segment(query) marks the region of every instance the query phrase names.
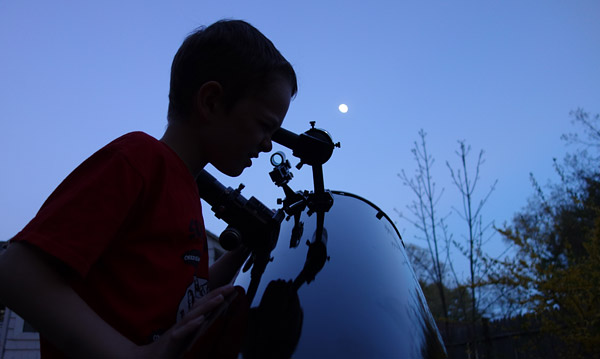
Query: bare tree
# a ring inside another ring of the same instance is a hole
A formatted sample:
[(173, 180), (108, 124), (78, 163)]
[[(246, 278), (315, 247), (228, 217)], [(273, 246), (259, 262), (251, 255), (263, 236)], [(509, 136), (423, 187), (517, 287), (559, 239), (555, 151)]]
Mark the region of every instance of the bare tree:
[(404, 185), (408, 186), (415, 195), (415, 199), (406, 207), (413, 216), (407, 217), (398, 211), (399, 215), (417, 228), (421, 235), (419, 237), (425, 240), (430, 260), (425, 261), (428, 265), (424, 268), (427, 273), (427, 277), (435, 284), (438, 290), (442, 306), (443, 314), (446, 325), (446, 333), (448, 333), (448, 308), (445, 294), (448, 257), (446, 255), (448, 242), (440, 239), (439, 232), (443, 227), (443, 217), (438, 216), (437, 209), (438, 203), (443, 193), (443, 188), (438, 195), (431, 171), (435, 159), (428, 153), (426, 143), (426, 134), (422, 128), (419, 132), (420, 141), (414, 141), (414, 146), (411, 151), (417, 165), (414, 176), (410, 176), (403, 170), (398, 174)]
[(462, 198), (462, 211), (454, 208), (456, 213), (464, 220), (467, 226), (466, 246), (455, 240), (454, 245), (466, 256), (469, 264), (469, 286), (470, 294), (472, 334), (474, 340), (474, 326), (480, 312), (478, 295), (488, 268), (488, 263), (485, 259), (482, 247), (490, 239), (493, 234), (486, 238), (487, 233), (494, 223), (484, 224), (482, 217), (482, 209), (497, 185), (496, 179), (486, 194), (477, 202), (474, 197), (476, 189), (480, 179), (480, 171), (484, 161), (484, 151), (480, 150), (474, 169), (474, 176), (469, 172), (468, 159), (471, 148), (463, 141), (458, 141), (459, 149), (455, 152), (460, 160), (460, 164), (456, 170), (446, 161), (451, 177)]

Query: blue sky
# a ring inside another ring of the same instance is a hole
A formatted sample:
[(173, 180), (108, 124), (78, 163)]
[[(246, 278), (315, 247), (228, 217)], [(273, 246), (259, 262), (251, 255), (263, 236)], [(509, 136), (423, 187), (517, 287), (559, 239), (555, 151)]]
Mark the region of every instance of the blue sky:
[[(530, 192), (529, 171), (542, 181), (553, 177), (552, 157), (561, 157), (565, 150), (559, 135), (572, 130), (568, 112), (581, 107), (593, 113), (600, 113), (600, 3), (596, 1), (308, 1), (296, 2), (274, 1), (0, 1), (0, 118), (3, 130), (0, 145), (0, 240), (12, 237), (33, 217), (47, 196), (72, 169), (101, 146), (124, 133), (138, 129), (160, 138), (165, 128), (170, 63), (183, 38), (195, 28), (226, 17), (248, 20), (270, 38), (296, 69), (300, 88), (283, 126), (297, 133), (307, 130), (312, 120), (343, 144), (324, 167), (326, 188), (355, 192), (378, 205), (396, 221), (406, 242), (414, 242), (415, 229), (395, 215), (394, 208), (402, 210), (414, 198), (396, 175), (403, 169), (410, 173), (416, 168), (410, 152), (420, 128), (425, 129), (430, 153), (436, 158), (434, 174), (438, 186), (446, 189), (439, 208), (443, 213), (460, 204), (444, 162), (456, 163), (457, 140), (464, 139), (472, 146), (474, 156), (480, 149), (486, 150), (479, 195), (483, 195), (496, 178), (499, 182), (483, 213), (484, 220), (502, 224), (524, 205)], [(216, 175), (228, 187), (244, 182), (246, 197), (255, 196), (272, 208), (283, 193), (270, 182), (268, 156), (263, 154), (254, 166), (237, 179)], [(295, 172), (292, 189), (312, 189), (309, 168)], [(214, 219), (206, 206), (207, 229), (218, 232), (225, 226)], [(343, 115), (337, 110), (339, 103), (348, 103), (349, 111)], [(495, 238), (494, 250), (501, 248), (500, 238)], [(460, 236), (461, 227), (456, 227), (454, 236)]]

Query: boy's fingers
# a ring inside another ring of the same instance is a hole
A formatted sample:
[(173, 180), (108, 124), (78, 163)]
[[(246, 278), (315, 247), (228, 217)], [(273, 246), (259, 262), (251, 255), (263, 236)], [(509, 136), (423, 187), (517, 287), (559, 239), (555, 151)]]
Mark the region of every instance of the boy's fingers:
[(182, 356), (187, 348), (191, 345), (192, 341), (195, 337), (195, 333), (201, 330), (202, 326), (205, 321), (205, 316), (201, 315), (201, 316), (180, 324), (171, 329), (171, 331), (161, 338), (161, 341), (155, 343), (153, 348), (148, 353), (148, 357), (153, 357), (155, 356), (169, 358), (178, 358)]
[(223, 287), (218, 288), (210, 292), (199, 300), (191, 311), (185, 315), (184, 319), (173, 327), (168, 337), (166, 345), (167, 351), (177, 357), (191, 346), (207, 329), (211, 324), (215, 316), (219, 316), (220, 307), (237, 292), (233, 286), (228, 285)]
[(192, 320), (197, 317), (201, 315), (205, 315), (217, 307), (221, 303), (223, 302), (225, 297), (219, 294), (210, 298), (201, 298), (194, 306), (190, 312), (185, 315), (184, 322), (188, 317), (188, 320)]
[(193, 320), (198, 317), (202, 315), (206, 316), (212, 311), (220, 305), (224, 300), (235, 292), (235, 288), (231, 285), (227, 285), (216, 289), (203, 296), (199, 301), (195, 303), (191, 311), (187, 313), (183, 320), (182, 324), (186, 323)]
[(206, 317), (204, 315), (200, 315), (200, 316), (192, 319), (178, 327), (173, 330), (172, 335), (172, 339), (176, 341), (180, 341), (190, 337), (191, 334), (196, 332), (202, 325), (205, 321)]
[(230, 295), (235, 289), (236, 288), (232, 285), (227, 285), (215, 289), (209, 292), (206, 297), (210, 297), (211, 293), (213, 295), (217, 295), (222, 294), (220, 295), (226, 296)]
[[(192, 312), (196, 310), (198, 307), (206, 305), (206, 303), (212, 302), (215, 298), (219, 297), (227, 297), (232, 294), (235, 290), (234, 286), (228, 285), (226, 286), (220, 287), (213, 290), (208, 293), (195, 303)], [(217, 300), (219, 304), (222, 300), (222, 298)]]

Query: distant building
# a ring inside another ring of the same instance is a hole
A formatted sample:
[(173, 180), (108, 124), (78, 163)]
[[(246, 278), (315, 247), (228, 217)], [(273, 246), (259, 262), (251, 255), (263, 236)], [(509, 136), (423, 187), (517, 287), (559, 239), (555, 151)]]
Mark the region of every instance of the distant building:
[[(0, 359), (36, 359), (40, 358), (40, 351), (39, 335), (37, 331), (14, 312), (0, 303)], [(209, 251), (209, 264), (211, 264), (225, 252), (223, 248), (219, 245), (218, 237), (207, 230), (208, 247)], [(0, 255), (3, 253), (8, 243), (0, 241)]]

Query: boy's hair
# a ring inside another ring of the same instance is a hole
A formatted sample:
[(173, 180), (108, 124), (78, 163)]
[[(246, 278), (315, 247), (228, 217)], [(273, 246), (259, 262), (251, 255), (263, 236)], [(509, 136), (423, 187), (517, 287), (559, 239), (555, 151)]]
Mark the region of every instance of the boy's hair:
[(172, 63), (169, 98), (168, 121), (185, 118), (191, 114), (194, 95), (203, 84), (209, 81), (215, 81), (221, 84), (224, 90), (224, 98), (226, 109), (230, 109), (240, 98), (254, 91), (259, 91), (265, 88), (272, 79), (272, 74), (277, 74), (288, 80), (292, 88), (292, 97), (297, 91), (297, 84), (296, 75), (290, 63), (283, 57), (270, 40), (254, 27), (246, 22), (239, 20), (221, 20), (207, 27), (202, 27), (195, 31), (186, 38), (177, 52)]

